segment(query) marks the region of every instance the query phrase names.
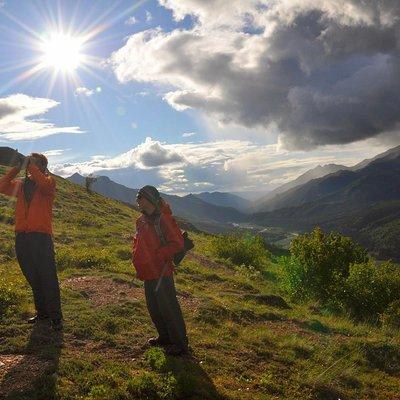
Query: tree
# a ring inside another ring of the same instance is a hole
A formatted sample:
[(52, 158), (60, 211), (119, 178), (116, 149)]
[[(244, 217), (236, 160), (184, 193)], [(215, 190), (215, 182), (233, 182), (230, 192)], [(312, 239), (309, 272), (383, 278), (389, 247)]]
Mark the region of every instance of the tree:
[(91, 189), (93, 184), (97, 181), (97, 177), (96, 177), (91, 174), (85, 177), (85, 185), (87, 192), (91, 193), (92, 191)]

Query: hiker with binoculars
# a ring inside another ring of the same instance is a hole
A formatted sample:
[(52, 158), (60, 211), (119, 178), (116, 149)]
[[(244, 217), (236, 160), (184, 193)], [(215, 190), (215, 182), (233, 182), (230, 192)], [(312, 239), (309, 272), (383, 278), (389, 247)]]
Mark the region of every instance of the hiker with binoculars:
[(152, 186), (145, 186), (138, 191), (136, 200), (142, 215), (136, 220), (136, 232), (133, 242), (133, 251), (132, 260), (139, 279), (144, 281), (145, 294), (147, 306), (149, 313), (158, 333), (158, 337), (149, 339), (148, 343), (153, 346), (165, 346), (168, 355), (181, 355), (188, 352), (188, 342), (185, 324), (180, 306), (177, 299), (173, 276), (174, 266), (173, 260), (175, 255), (184, 250), (184, 238), (172, 214), (170, 207), (161, 197), (157, 189)]
[[(21, 158), (11, 170), (0, 179), (0, 193), (17, 198), (15, 210), (15, 249), (20, 268), (32, 289), (36, 312), (36, 315), (28, 319), (28, 323), (35, 323), (49, 319), (54, 330), (62, 330), (62, 318), (59, 283), (56, 270), (54, 249), (52, 237), (52, 210), (56, 187), (55, 179), (47, 171), (48, 160), (43, 154), (33, 153), (29, 156)], [(22, 169), (25, 170), (25, 178), (16, 178)]]

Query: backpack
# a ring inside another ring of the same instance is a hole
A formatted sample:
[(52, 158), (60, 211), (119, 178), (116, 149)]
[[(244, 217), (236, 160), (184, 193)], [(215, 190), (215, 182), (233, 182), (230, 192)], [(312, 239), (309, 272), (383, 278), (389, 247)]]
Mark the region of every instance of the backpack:
[[(186, 255), (186, 253), (190, 250), (194, 248), (194, 244), (193, 242), (189, 237), (187, 231), (181, 231), (184, 241), (184, 247), (182, 251), (175, 253), (174, 257), (173, 258), (173, 262), (174, 266), (178, 266)], [(162, 245), (165, 246), (167, 243), (161, 229), (161, 213), (157, 218), (154, 225), (155, 227), (156, 232), (160, 240)]]

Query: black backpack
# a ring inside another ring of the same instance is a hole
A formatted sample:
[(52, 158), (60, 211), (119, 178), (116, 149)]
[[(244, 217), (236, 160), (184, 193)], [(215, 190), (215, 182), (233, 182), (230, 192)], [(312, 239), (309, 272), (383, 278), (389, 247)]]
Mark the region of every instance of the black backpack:
[[(184, 247), (182, 251), (175, 253), (173, 260), (173, 262), (174, 266), (178, 266), (186, 255), (186, 253), (190, 250), (194, 248), (194, 244), (193, 242), (189, 237), (187, 231), (181, 231), (184, 241)], [(167, 243), (161, 229), (160, 220), (161, 222), (161, 213), (156, 219), (154, 224), (156, 232), (160, 240), (162, 245), (165, 246)]]

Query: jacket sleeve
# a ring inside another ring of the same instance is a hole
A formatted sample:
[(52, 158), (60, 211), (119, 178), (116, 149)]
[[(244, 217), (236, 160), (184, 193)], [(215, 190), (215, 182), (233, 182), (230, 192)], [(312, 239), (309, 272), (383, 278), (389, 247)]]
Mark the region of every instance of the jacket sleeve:
[(14, 179), (18, 174), (19, 173), (19, 169), (15, 167), (14, 167), (5, 174), (0, 180), (0, 193), (1, 193), (8, 196), (17, 196), (18, 191), (21, 184), (21, 181)]
[(184, 241), (179, 227), (176, 221), (171, 215), (163, 214), (160, 223), (160, 227), (166, 241), (166, 245), (161, 247), (157, 251), (157, 255), (160, 259), (164, 261), (171, 260), (176, 253), (181, 251), (184, 247)]
[(28, 167), (28, 171), (31, 175), (32, 178), (38, 186), (38, 188), (43, 194), (50, 195), (55, 193), (55, 181), (53, 177), (43, 174), (37, 166), (33, 165), (29, 165)]

